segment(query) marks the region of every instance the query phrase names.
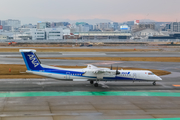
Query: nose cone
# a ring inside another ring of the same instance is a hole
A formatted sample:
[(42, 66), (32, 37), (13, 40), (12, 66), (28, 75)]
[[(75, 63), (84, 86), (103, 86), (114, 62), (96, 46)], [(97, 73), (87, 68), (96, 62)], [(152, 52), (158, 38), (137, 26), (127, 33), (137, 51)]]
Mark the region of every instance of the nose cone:
[(158, 81), (162, 81), (162, 78), (161, 78), (157, 76), (156, 77), (157, 82)]

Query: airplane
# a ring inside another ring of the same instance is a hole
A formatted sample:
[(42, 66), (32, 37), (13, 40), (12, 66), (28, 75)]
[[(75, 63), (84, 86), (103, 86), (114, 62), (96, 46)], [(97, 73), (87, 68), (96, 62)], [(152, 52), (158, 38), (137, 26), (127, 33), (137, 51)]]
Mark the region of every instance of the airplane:
[(19, 52), (21, 53), (24, 60), (25, 64), (27, 68), (27, 73), (43, 76), (60, 80), (71, 81), (88, 81), (96, 87), (100, 86), (98, 85), (99, 81), (134, 81), (132, 82), (139, 81), (148, 81), (153, 82), (153, 86), (154, 84), (155, 86), (157, 81), (161, 81), (162, 79), (150, 71), (144, 70), (118, 70), (118, 66), (116, 70), (112, 70), (112, 64), (110, 69), (108, 68), (99, 68), (91, 64), (87, 65), (87, 68), (79, 69), (67, 69), (56, 67), (46, 65), (42, 64), (41, 63), (36, 54), (36, 50), (30, 49), (20, 49)]

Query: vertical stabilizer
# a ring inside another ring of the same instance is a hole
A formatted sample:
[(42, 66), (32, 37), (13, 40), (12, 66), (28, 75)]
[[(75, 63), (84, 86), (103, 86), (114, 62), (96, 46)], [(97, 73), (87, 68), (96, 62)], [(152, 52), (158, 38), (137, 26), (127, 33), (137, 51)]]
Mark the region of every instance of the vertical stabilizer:
[(27, 68), (27, 70), (43, 70), (43, 66), (42, 68), (41, 63), (35, 53), (36, 53), (36, 50), (26, 49), (20, 49), (19, 52), (21, 52), (23, 58), (26, 66)]

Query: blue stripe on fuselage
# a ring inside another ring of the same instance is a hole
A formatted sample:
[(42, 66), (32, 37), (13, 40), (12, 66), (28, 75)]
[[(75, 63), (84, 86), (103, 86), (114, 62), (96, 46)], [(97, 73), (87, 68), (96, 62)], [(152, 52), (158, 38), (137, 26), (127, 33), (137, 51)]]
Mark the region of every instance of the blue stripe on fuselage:
[[(40, 72), (49, 73), (56, 74), (67, 75), (68, 72), (70, 76), (84, 77), (85, 79), (85, 77), (88, 78), (92, 78), (96, 79), (96, 77), (90, 76), (82, 76), (82, 74), (86, 73), (84, 72), (80, 72), (72, 71), (68, 70), (70, 71), (64, 70), (55, 69), (49, 68), (44, 68), (44, 70), (43, 71), (35, 70), (32, 71), (36, 72)], [(116, 76), (114, 77), (103, 77), (104, 80), (112, 81), (110, 80), (114, 81), (112, 80), (120, 80), (118, 81), (122, 80), (133, 81), (131, 80), (137, 81), (135, 80), (139, 81), (137, 80), (144, 80), (142, 79), (138, 79), (134, 80), (133, 78), (129, 78), (125, 77)], [(80, 74), (81, 75), (76, 75), (76, 74)]]
[(131, 81), (134, 80), (134, 81), (142, 80), (144, 79), (135, 79), (135, 80), (133, 78), (130, 78), (117, 76), (113, 78), (111, 77), (103, 77), (103, 79), (108, 80), (120, 80), (118, 81), (123, 80), (127, 80)]
[(59, 74), (64, 74), (68, 73), (73, 74), (81, 74), (81, 75), (85, 73), (86, 72), (79, 72), (75, 71), (65, 70), (54, 69), (48, 68), (44, 68), (43, 72), (44, 71), (45, 72), (49, 72), (57, 74), (61, 73)]

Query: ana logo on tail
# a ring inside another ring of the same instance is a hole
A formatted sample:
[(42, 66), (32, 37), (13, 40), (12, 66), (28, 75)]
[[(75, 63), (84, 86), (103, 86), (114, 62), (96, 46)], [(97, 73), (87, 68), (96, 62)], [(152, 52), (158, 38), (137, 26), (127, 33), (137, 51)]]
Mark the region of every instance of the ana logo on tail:
[(29, 55), (28, 54), (29, 58), (34, 66), (35, 67), (36, 67), (40, 64), (39, 63), (36, 58), (35, 55)]

